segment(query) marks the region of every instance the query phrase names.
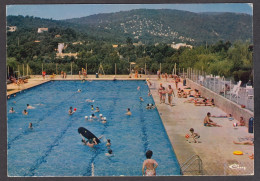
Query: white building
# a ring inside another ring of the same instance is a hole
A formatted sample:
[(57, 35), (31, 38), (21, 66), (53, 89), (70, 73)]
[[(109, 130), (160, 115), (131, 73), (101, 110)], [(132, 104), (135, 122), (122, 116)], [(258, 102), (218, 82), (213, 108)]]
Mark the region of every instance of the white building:
[(44, 31), (48, 31), (48, 28), (38, 28), (38, 33), (43, 33)]
[(10, 32), (14, 32), (18, 29), (17, 28), (16, 26), (7, 26), (8, 30), (6, 31)]

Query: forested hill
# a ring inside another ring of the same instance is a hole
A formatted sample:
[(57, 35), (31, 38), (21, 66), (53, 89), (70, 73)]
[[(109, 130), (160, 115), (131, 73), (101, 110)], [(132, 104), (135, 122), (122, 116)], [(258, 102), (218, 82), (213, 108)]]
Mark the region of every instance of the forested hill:
[[(194, 13), (186, 11), (162, 9), (164, 10), (157, 10), (139, 9), (137, 10), (125, 11), (114, 13), (98, 14), (85, 17), (66, 20), (65, 22), (74, 23), (80, 25), (80, 29), (83, 28), (89, 33), (102, 36), (108, 34), (116, 39), (121, 40), (121, 39), (125, 40), (126, 37), (131, 37), (136, 42), (140, 41), (143, 43), (150, 43), (163, 42), (167, 43), (176, 42), (184, 42), (192, 44), (199, 44), (207, 42), (210, 43), (214, 43), (219, 40), (229, 41), (233, 42), (238, 39), (243, 40), (252, 40), (252, 16), (247, 14), (229, 13)], [(89, 27), (93, 27), (90, 30)]]
[(252, 15), (233, 13), (195, 13), (177, 10), (159, 10), (137, 9), (139, 10), (124, 11), (113, 13), (91, 15), (86, 17), (70, 19), (61, 21), (49, 19), (43, 19), (34, 17), (12, 16), (7, 16), (7, 22), (8, 26), (17, 26), (18, 30), (37, 30), (38, 27), (55, 28), (70, 28), (77, 32), (87, 35), (90, 39), (103, 40), (114, 43), (125, 43), (126, 38), (129, 37), (133, 39), (133, 42), (141, 42), (144, 44), (183, 42), (194, 45), (209, 43), (207, 44), (211, 44), (220, 40), (233, 42), (237, 40), (248, 40), (252, 41)]

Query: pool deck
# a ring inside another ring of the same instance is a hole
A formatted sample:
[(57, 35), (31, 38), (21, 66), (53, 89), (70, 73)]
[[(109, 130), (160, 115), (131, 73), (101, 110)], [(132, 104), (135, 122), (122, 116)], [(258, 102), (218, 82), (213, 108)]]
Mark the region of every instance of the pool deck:
[[(251, 170), (254, 170), (254, 160), (252, 160), (248, 157), (254, 152), (254, 146), (246, 145), (237, 145), (233, 144), (233, 141), (239, 141), (238, 138), (252, 137), (255, 135), (248, 133), (248, 127), (239, 127), (236, 129), (233, 128), (233, 124), (237, 120), (230, 121), (226, 118), (212, 118), (213, 121), (224, 127), (203, 127), (203, 120), (208, 111), (213, 115), (220, 115), (227, 114), (217, 107), (205, 106), (194, 106), (194, 104), (183, 102), (188, 99), (175, 97), (173, 102), (174, 106), (172, 107), (166, 104), (160, 104), (158, 92), (159, 83), (162, 83), (167, 88), (169, 83), (174, 89), (175, 95), (178, 95), (173, 81), (157, 80), (156, 76), (148, 76), (153, 85), (150, 88), (154, 100), (175, 153), (178, 160), (181, 166), (188, 158), (194, 155), (198, 155), (201, 159), (203, 164), (204, 175), (236, 175), (253, 174)], [(20, 86), (13, 84), (7, 84), (7, 95), (13, 94), (22, 90), (27, 89), (42, 84), (51, 80), (50, 78), (44, 79), (40, 76), (31, 77), (28, 82)], [(185, 136), (188, 133), (190, 128), (194, 128), (195, 132), (200, 134), (199, 141), (202, 143), (193, 143), (191, 139), (188, 142)], [(240, 163), (246, 166), (246, 172), (243, 170), (234, 168), (223, 169), (236, 163)], [(91, 80), (113, 80), (113, 76), (109, 76), (97, 78), (94, 75), (87, 78)], [(127, 75), (123, 76), (115, 76), (119, 80), (143, 80), (145, 76), (137, 79), (131, 78)], [(78, 76), (69, 76), (65, 79), (57, 76), (55, 80), (81, 80)], [(241, 150), (245, 154), (241, 155), (233, 155), (233, 151), (237, 150)], [(198, 168), (195, 161), (193, 164), (193, 169)], [(179, 87), (183, 88), (182, 83), (179, 83)], [(184, 173), (184, 175), (189, 175), (189, 173)], [(195, 171), (190, 173), (194, 175)]]
[[(166, 82), (165, 80), (161, 81), (160, 80), (152, 79), (152, 85), (150, 89), (164, 125), (178, 160), (181, 165), (193, 155), (197, 155), (201, 158), (205, 175), (234, 175), (253, 174), (252, 171), (254, 167), (254, 161), (248, 157), (254, 152), (254, 146), (248, 145), (237, 145), (232, 142), (234, 141), (239, 142), (238, 138), (253, 137), (253, 133), (248, 133), (248, 127), (238, 127), (234, 130), (233, 124), (237, 120), (230, 121), (226, 118), (210, 118), (215, 122), (224, 127), (207, 127), (203, 126), (203, 121), (208, 111), (213, 115), (223, 115), (227, 114), (218, 108), (210, 106), (196, 106), (192, 103), (184, 103), (184, 101), (190, 98), (178, 98), (175, 83), (171, 81)], [(162, 83), (164, 87), (172, 86), (174, 90), (176, 97), (173, 97), (174, 106), (172, 107), (166, 104), (160, 104), (158, 92), (159, 84)], [(195, 132), (200, 134), (199, 140), (202, 143), (194, 143), (190, 138), (188, 142), (185, 136), (189, 131), (190, 128), (194, 128)], [(228, 166), (238, 163), (247, 166), (246, 171), (237, 169), (224, 169), (224, 165)], [(244, 155), (234, 155), (233, 152), (238, 150), (243, 151)], [(183, 89), (182, 83), (179, 83), (179, 88)], [(195, 165), (192, 167), (195, 169)]]

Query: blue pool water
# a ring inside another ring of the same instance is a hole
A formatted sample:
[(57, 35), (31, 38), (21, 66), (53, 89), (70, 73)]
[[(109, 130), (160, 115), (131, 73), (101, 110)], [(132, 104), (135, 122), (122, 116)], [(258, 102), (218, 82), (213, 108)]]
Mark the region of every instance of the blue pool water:
[[(153, 151), (153, 158), (158, 162), (157, 175), (180, 175), (180, 167), (157, 110), (146, 110), (146, 103), (154, 103), (152, 97), (147, 96), (148, 88), (144, 81), (95, 81), (91, 82), (71, 81), (53, 81), (19, 93), (8, 101), (8, 111), (14, 106), (15, 113), (8, 113), (8, 176), (90, 176), (94, 174), (96, 176), (142, 176), (142, 164), (145, 159), (145, 152), (149, 149)], [(94, 148), (90, 148), (82, 144), (81, 137), (76, 130), (80, 127), (84, 127), (88, 129), (98, 137), (104, 135), (101, 139), (101, 143)], [(100, 108), (100, 113), (96, 113), (97, 117), (101, 112), (107, 118), (108, 122), (105, 125), (98, 121), (86, 121), (85, 116), (91, 115), (91, 104)], [(111, 139), (111, 148), (115, 156), (111, 157), (104, 156), (107, 152), (106, 143), (106, 139)], [(21, 113), (26, 108), (26, 104), (32, 105), (36, 108), (28, 110), (29, 114), (26, 116)], [(68, 115), (68, 111), (70, 106), (78, 109), (72, 116)], [(132, 116), (125, 116), (127, 107), (131, 108)], [(94, 99), (95, 103), (89, 103), (85, 101), (87, 99)], [(33, 123), (33, 129), (28, 128), (29, 122)], [(143, 97), (144, 102), (140, 102), (139, 97)], [(80, 93), (77, 92), (78, 88), (82, 90)], [(136, 89), (140, 86), (140, 92)]]

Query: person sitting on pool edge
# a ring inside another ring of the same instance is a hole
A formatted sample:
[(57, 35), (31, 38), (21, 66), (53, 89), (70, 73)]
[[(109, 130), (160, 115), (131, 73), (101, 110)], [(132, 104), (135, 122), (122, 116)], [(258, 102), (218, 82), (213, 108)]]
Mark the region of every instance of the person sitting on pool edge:
[(22, 112), (24, 115), (28, 115), (28, 111), (27, 113), (26, 109)]
[(245, 122), (243, 117), (241, 116), (238, 124), (236, 125), (241, 126), (245, 126)]
[[(156, 176), (156, 168), (158, 167), (158, 163), (153, 159), (151, 159), (153, 152), (150, 150), (149, 149), (146, 153), (146, 157), (147, 159), (143, 162), (142, 171), (142, 175), (145, 176), (143, 175), (148, 176)], [(145, 168), (146, 170), (144, 173)]]
[(130, 115), (129, 116), (133, 114), (131, 112), (129, 107), (128, 109), (127, 107), (127, 111), (126, 115)]
[(213, 126), (217, 127), (221, 127), (223, 126), (219, 125), (211, 120), (210, 118), (211, 114), (212, 113), (208, 112), (206, 117), (204, 119), (204, 126), (209, 126), (207, 127)]

